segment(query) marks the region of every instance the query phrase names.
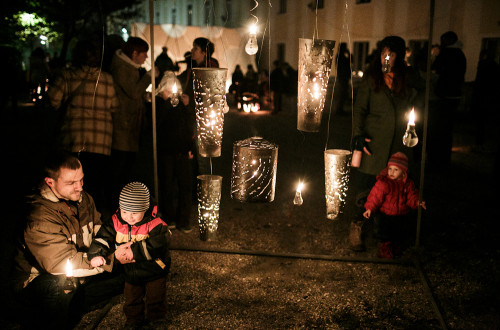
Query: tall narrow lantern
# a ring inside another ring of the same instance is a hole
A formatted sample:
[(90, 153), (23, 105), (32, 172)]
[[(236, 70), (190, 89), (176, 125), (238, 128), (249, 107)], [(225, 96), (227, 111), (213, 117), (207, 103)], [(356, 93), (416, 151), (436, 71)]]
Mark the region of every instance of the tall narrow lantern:
[(298, 89), (298, 118), (297, 129), (306, 132), (318, 132), (320, 128), (322, 113), (324, 107), (328, 84), (332, 63), (334, 53), (335, 41), (316, 39), (307, 39), (299, 38)]
[(342, 213), (345, 202), (348, 186), (350, 170), (351, 152), (347, 150), (337, 149), (329, 149), (324, 152), (325, 166), (325, 191), (327, 214), (327, 218), (334, 221), (340, 213)]
[(200, 235), (200, 239), (206, 241), (215, 239), (218, 227), (221, 192), (222, 176), (214, 175), (199, 175), (197, 178), (198, 213), (198, 219)]
[(199, 143), (199, 154), (203, 157), (219, 157), (221, 153), (221, 149), (224, 117), (224, 110), (226, 103), (226, 97), (225, 92), (227, 68), (193, 68), (193, 75), (194, 98), (196, 109), (197, 134)]
[(245, 202), (270, 202), (274, 201), (276, 178), (278, 146), (265, 140), (260, 137), (252, 137), (247, 139), (235, 142), (233, 145), (233, 158), (231, 184), (231, 198)]

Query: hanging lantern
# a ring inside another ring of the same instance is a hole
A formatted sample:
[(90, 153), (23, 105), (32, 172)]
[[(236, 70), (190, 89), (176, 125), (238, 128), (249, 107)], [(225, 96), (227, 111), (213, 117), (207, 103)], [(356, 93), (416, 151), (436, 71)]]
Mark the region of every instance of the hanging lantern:
[(329, 149), (324, 152), (325, 166), (325, 191), (327, 214), (327, 218), (334, 221), (342, 211), (344, 206), (348, 187), (350, 170), (351, 152), (347, 150), (337, 149)]
[(231, 198), (245, 202), (270, 202), (274, 201), (276, 178), (278, 146), (265, 140), (260, 137), (253, 137), (244, 140), (238, 141), (233, 144), (233, 158), (231, 184)]
[(218, 227), (220, 202), (221, 194), (222, 176), (214, 175), (199, 175), (197, 178), (198, 213), (198, 220), (200, 235), (200, 239), (204, 241), (215, 240)]
[(196, 111), (197, 134), (199, 143), (199, 154), (203, 157), (219, 157), (221, 153), (222, 136), (223, 132), (224, 110), (226, 106), (226, 96), (225, 91), (227, 68), (193, 68), (193, 82)]
[(298, 91), (298, 120), (297, 129), (306, 132), (318, 132), (320, 127), (322, 114), (325, 102), (328, 84), (334, 53), (335, 41), (316, 39), (305, 39), (299, 38)]

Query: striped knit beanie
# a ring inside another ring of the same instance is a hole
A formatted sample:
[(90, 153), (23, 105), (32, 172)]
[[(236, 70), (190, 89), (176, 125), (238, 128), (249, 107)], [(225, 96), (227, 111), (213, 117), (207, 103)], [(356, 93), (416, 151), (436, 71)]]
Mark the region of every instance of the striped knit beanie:
[(396, 166), (406, 172), (408, 168), (408, 159), (406, 155), (405, 154), (401, 152), (397, 152), (391, 156), (388, 162), (388, 166), (392, 166), (390, 165)]
[(122, 190), (119, 197), (119, 206), (121, 210), (129, 212), (144, 212), (149, 208), (150, 204), (150, 194), (147, 186), (140, 182), (131, 182), (126, 185)]

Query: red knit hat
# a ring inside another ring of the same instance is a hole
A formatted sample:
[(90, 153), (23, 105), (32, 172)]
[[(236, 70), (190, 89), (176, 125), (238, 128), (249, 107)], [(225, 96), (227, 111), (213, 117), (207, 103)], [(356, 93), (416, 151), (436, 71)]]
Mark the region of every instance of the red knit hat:
[(397, 152), (391, 156), (388, 162), (388, 166), (392, 166), (390, 165), (396, 166), (406, 172), (408, 168), (408, 159), (406, 155), (405, 154), (401, 152)]

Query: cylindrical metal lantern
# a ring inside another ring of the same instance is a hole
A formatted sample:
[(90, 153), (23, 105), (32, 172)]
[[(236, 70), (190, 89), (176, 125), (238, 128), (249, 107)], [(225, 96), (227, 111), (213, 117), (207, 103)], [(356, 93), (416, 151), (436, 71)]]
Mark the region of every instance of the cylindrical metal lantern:
[(329, 149), (324, 151), (325, 167), (325, 194), (326, 200), (327, 218), (334, 221), (340, 213), (342, 213), (346, 198), (349, 180), (351, 155), (352, 154), (349, 150), (335, 149)]
[(298, 118), (297, 129), (301, 131), (310, 132), (319, 132), (323, 110), (325, 102), (328, 84), (334, 53), (335, 41), (316, 39), (307, 39), (299, 38), (298, 84)]
[(226, 103), (226, 95), (225, 97), (227, 68), (193, 68), (193, 78), (194, 98), (196, 109), (196, 113), (197, 133), (199, 145), (199, 154), (203, 157), (219, 157), (221, 153), (221, 149), (223, 130), (224, 114), (224, 110)]
[(231, 198), (245, 202), (270, 202), (274, 201), (276, 177), (278, 149), (277, 145), (269, 142), (260, 137), (252, 137), (247, 139), (235, 142), (233, 145), (233, 158), (231, 184)]
[(198, 213), (198, 220), (200, 235), (200, 239), (206, 241), (215, 239), (218, 227), (220, 202), (221, 194), (222, 176), (214, 175), (199, 175), (197, 178)]

